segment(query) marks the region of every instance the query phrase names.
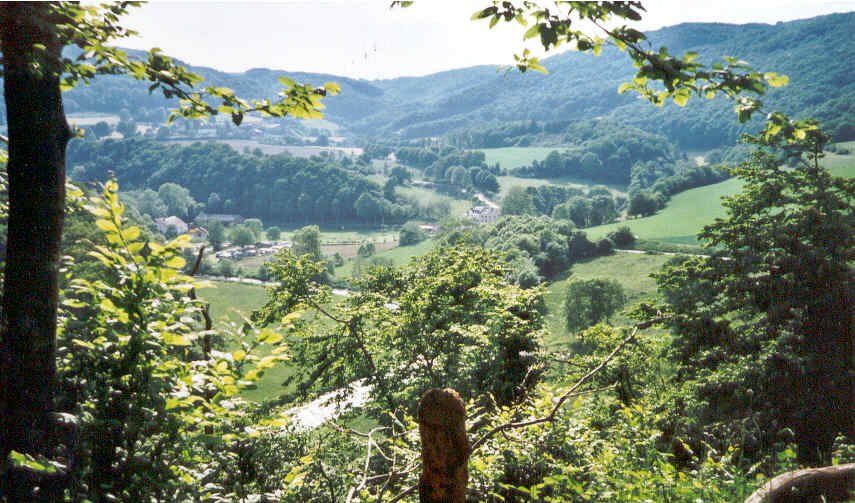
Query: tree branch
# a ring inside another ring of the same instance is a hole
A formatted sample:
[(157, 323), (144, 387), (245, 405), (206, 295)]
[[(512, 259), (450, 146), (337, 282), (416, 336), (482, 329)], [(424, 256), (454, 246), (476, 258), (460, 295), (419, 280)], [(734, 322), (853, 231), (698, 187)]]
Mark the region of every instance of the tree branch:
[(638, 330), (647, 328), (653, 325), (664, 321), (664, 317), (660, 316), (659, 317), (640, 323), (634, 326), (630, 335), (625, 338), (613, 349), (611, 353), (602, 360), (599, 365), (591, 370), (582, 377), (561, 396), (551, 411), (545, 416), (530, 420), (506, 423), (495, 427), (489, 431), (476, 441), (472, 446), (473, 453), (490, 438), (502, 431), (530, 426), (553, 421), (559, 411), (570, 397), (589, 392), (588, 391), (576, 392), (580, 387), (587, 382), (596, 374), (601, 370), (625, 347), (636, 338)]

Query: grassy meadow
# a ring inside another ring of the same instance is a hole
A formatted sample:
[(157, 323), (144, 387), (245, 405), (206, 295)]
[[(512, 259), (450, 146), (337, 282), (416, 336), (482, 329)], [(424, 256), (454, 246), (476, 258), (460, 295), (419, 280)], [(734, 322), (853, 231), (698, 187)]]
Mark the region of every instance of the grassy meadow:
[[(421, 256), (430, 250), (434, 244), (432, 240), (428, 239), (416, 244), (397, 247), (389, 250), (377, 253), (375, 256), (387, 259), (391, 259), (395, 265), (399, 265), (406, 264), (413, 257)], [(353, 270), (353, 260), (347, 260), (343, 265), (335, 269), (335, 277), (338, 279), (346, 279), (350, 278)]]
[[(549, 350), (568, 346), (576, 337), (567, 331), (563, 317), (563, 303), (568, 284), (572, 281), (596, 279), (608, 279), (617, 281), (621, 284), (627, 297), (627, 306), (652, 298), (656, 293), (656, 285), (650, 274), (659, 270), (664, 263), (672, 257), (660, 254), (624, 253), (618, 253), (606, 256), (599, 257), (575, 264), (568, 270), (546, 286), (545, 301), (547, 307), (546, 324), (548, 334), (545, 342)], [(616, 325), (629, 325), (634, 322), (618, 313), (611, 321)]]
[(498, 163), (502, 169), (512, 169), (531, 164), (533, 160), (541, 161), (547, 157), (549, 153), (555, 150), (561, 151), (561, 147), (505, 147), (501, 148), (496, 148), (478, 149), (485, 153), (486, 161), (489, 166)]
[[(634, 219), (585, 229), (591, 239), (598, 239), (621, 226), (628, 225), (639, 238), (677, 244), (697, 244), (696, 235), (703, 226), (713, 222), (715, 218), (722, 218), (726, 216), (725, 210), (721, 204), (722, 197), (732, 195), (738, 192), (742, 183), (734, 178), (719, 183), (686, 191), (673, 196), (664, 209), (650, 217)], [(855, 177), (855, 155), (841, 155), (828, 153), (822, 162), (835, 175), (850, 178)]]

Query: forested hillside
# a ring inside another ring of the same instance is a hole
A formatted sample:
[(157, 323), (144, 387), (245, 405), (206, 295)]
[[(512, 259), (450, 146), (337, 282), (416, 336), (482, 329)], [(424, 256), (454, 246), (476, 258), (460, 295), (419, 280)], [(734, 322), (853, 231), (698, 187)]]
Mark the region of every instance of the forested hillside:
[[(371, 81), (357, 80), (339, 76), (255, 69), (239, 74), (198, 67), (189, 67), (204, 76), (206, 83), (232, 88), (239, 94), (274, 97), (280, 85), (275, 78), (284, 74), (296, 81), (320, 85), (331, 80), (342, 85), (342, 94), (326, 100), (325, 117), (361, 136), (387, 139), (428, 137), (468, 131), (475, 125), (501, 125), (509, 121), (561, 122), (606, 117), (669, 137), (683, 148), (705, 149), (731, 145), (741, 131), (751, 129), (732, 120), (731, 104), (720, 98), (681, 109), (671, 103), (661, 108), (650, 107), (629, 95), (618, 95), (618, 86), (632, 77), (633, 70), (625, 54), (608, 45), (598, 58), (569, 51), (543, 60), (550, 74), (505, 72), (494, 66), (480, 66), (423, 76)], [(700, 53), (705, 64), (711, 64), (724, 54), (738, 56), (762, 71), (773, 71), (790, 76), (790, 85), (770, 92), (765, 99), (769, 106), (796, 117), (816, 117), (838, 142), (855, 138), (855, 72), (855, 56), (845, 43), (855, 31), (855, 12), (769, 25), (760, 24), (742, 25), (691, 23), (670, 27), (648, 33), (652, 46), (666, 45), (674, 54), (690, 50)], [(146, 84), (105, 75), (88, 86), (78, 86), (65, 94), (65, 106), (68, 113), (90, 112), (117, 113), (126, 108), (136, 120), (163, 121), (169, 105), (156, 95), (149, 95)], [(466, 145), (476, 147), (513, 145), (518, 137), (505, 144)]]
[(100, 142), (71, 142), (68, 157), (72, 178), (81, 182), (104, 181), (115, 175), (126, 189), (157, 189), (166, 183), (175, 183), (189, 190), (189, 194), (210, 213), (234, 213), (282, 222), (329, 222), (350, 221), (359, 218), (369, 222), (383, 218), (399, 221), (419, 210), (409, 201), (395, 201), (394, 192), (388, 194), (393, 200), (386, 199), (380, 186), (369, 180), (348, 161), (344, 164), (330, 157), (299, 158), (284, 154), (273, 156), (239, 153), (227, 145), (215, 143), (195, 143), (188, 146), (173, 145), (151, 140), (134, 138), (125, 140), (107, 140)]

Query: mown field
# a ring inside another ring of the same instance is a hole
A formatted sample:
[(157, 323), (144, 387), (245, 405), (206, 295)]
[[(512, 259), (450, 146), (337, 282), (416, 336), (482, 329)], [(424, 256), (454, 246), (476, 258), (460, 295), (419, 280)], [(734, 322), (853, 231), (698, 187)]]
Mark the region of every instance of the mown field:
[(167, 140), (166, 143), (170, 143), (182, 145), (188, 145), (199, 141), (204, 142), (211, 142), (228, 144), (234, 149), (239, 152), (244, 152), (245, 149), (255, 150), (257, 148), (267, 155), (275, 155), (286, 152), (296, 157), (310, 157), (314, 155), (318, 155), (324, 152), (329, 152), (338, 155), (359, 156), (363, 150), (357, 147), (332, 147), (310, 146), (287, 146), (266, 144), (251, 140), (218, 139), (210, 138), (212, 139), (190, 140)]
[[(585, 229), (591, 239), (599, 239), (621, 226), (626, 225), (630, 227), (635, 235), (644, 239), (679, 244), (697, 244), (696, 236), (703, 226), (713, 222), (715, 218), (721, 218), (727, 216), (721, 204), (722, 197), (732, 195), (738, 192), (742, 183), (734, 178), (720, 183), (686, 191), (673, 196), (664, 209), (650, 217), (634, 219), (621, 222)], [(835, 175), (850, 178), (855, 177), (855, 155), (841, 155), (830, 153), (823, 160), (823, 164)], [(851, 147), (855, 152), (855, 146)]]
[(472, 201), (461, 199), (456, 199), (439, 193), (433, 190), (421, 187), (408, 186), (404, 187), (398, 187), (395, 189), (397, 193), (405, 197), (416, 199), (423, 205), (441, 202), (447, 202), (450, 206), (452, 216), (460, 216), (466, 214), (472, 205)]
[(512, 169), (531, 164), (535, 160), (541, 161), (547, 157), (549, 153), (555, 150), (561, 151), (561, 147), (506, 147), (500, 148), (477, 149), (485, 153), (486, 161), (489, 166), (499, 162), (501, 169)]
[[(423, 255), (433, 247), (434, 242), (429, 239), (413, 245), (397, 247), (383, 252), (376, 253), (376, 256), (391, 260), (396, 265), (401, 265), (407, 263), (411, 258)], [(343, 265), (335, 269), (335, 277), (338, 279), (347, 279), (352, 276), (354, 260), (351, 259), (346, 261)]]
[[(546, 341), (547, 348), (553, 350), (567, 346), (575, 340), (575, 335), (568, 332), (563, 319), (563, 305), (568, 284), (572, 281), (596, 279), (608, 279), (617, 281), (621, 284), (627, 297), (627, 306), (655, 297), (656, 285), (650, 274), (659, 270), (664, 263), (673, 257), (659, 254), (616, 253), (611, 255), (588, 260), (574, 265), (546, 287), (545, 301), (548, 311), (546, 322), (548, 333)], [(616, 325), (629, 325), (635, 322), (618, 313), (611, 322)]]

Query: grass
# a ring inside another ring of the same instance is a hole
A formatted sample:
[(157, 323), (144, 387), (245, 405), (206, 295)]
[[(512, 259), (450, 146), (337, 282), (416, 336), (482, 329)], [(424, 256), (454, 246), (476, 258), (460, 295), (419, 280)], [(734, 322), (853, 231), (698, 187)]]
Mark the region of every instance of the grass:
[(730, 179), (723, 182), (679, 193), (672, 198), (663, 210), (650, 217), (634, 219), (585, 229), (590, 239), (600, 239), (610, 232), (624, 225), (629, 226), (635, 235), (645, 240), (658, 240), (678, 244), (696, 244), (695, 236), (703, 226), (710, 223), (716, 218), (725, 216), (725, 210), (721, 205), (721, 197), (736, 193), (741, 186), (741, 181), (734, 179)]
[(262, 143), (252, 140), (227, 139), (205, 138), (207, 139), (189, 140), (167, 140), (166, 143), (170, 143), (184, 145), (188, 145), (197, 142), (202, 142), (223, 143), (229, 145), (235, 150), (241, 153), (247, 148), (251, 150), (259, 149), (264, 155), (275, 155), (286, 152), (296, 157), (309, 157), (320, 154), (322, 152), (334, 152), (338, 155), (344, 155), (357, 156), (362, 153), (362, 149), (354, 147), (344, 147), (296, 146), (273, 145)]
[(622, 195), (626, 195), (626, 187), (615, 185), (602, 184), (598, 182), (570, 177), (550, 178), (525, 178), (513, 176), (497, 176), (500, 187), (500, 191), (499, 198), (504, 197), (512, 186), (535, 187), (545, 185), (557, 185), (567, 187), (577, 187), (583, 189), (587, 189), (596, 185), (604, 185), (610, 188), (612, 192)]
[[(671, 257), (658, 254), (617, 253), (612, 255), (597, 258), (578, 263), (547, 286), (545, 300), (548, 312), (546, 316), (547, 338), (545, 342), (548, 349), (567, 346), (575, 337), (566, 329), (563, 317), (563, 308), (564, 298), (568, 283), (575, 280), (610, 279), (620, 283), (627, 297), (627, 306), (652, 298), (656, 295), (656, 283), (649, 275), (658, 270)], [(634, 322), (619, 314), (611, 320), (614, 325), (629, 325)]]
[(448, 196), (440, 194), (430, 189), (419, 187), (408, 186), (410, 187), (397, 187), (396, 192), (401, 195), (409, 198), (413, 198), (423, 204), (446, 201), (451, 205), (451, 215), (456, 216), (460, 216), (466, 214), (472, 205), (471, 201), (462, 199), (452, 198)]
[[(406, 264), (411, 258), (423, 255), (429, 251), (434, 245), (433, 241), (429, 239), (413, 245), (402, 246), (383, 252), (377, 253), (375, 256), (393, 260), (394, 265), (399, 265)], [(353, 260), (348, 260), (341, 266), (336, 268), (334, 276), (338, 279), (346, 279), (350, 278), (353, 268)]]
[[(636, 219), (585, 229), (591, 239), (599, 239), (621, 226), (626, 225), (630, 227), (635, 235), (643, 239), (662, 241), (667, 243), (692, 245), (697, 244), (696, 236), (703, 226), (713, 222), (717, 218), (726, 216), (725, 208), (721, 204), (722, 197), (735, 194), (740, 190), (742, 183), (734, 178), (719, 183), (686, 191), (673, 196), (664, 209), (650, 217)], [(828, 154), (822, 163), (835, 175), (850, 178), (855, 177), (855, 155), (846, 155)]]
[(485, 153), (486, 161), (488, 165), (492, 165), (498, 162), (501, 168), (510, 170), (519, 167), (529, 165), (535, 160), (540, 161), (544, 160), (550, 152), (557, 150), (562, 150), (562, 147), (506, 147), (500, 148), (478, 149)]
[(210, 305), (210, 313), (216, 328), (223, 327), (225, 323), (230, 322), (240, 323), (244, 317), (248, 317), (253, 310), (262, 306), (266, 300), (266, 291), (262, 286), (228, 282), (214, 281), (214, 288), (200, 288), (197, 292), (200, 299), (207, 301)]

